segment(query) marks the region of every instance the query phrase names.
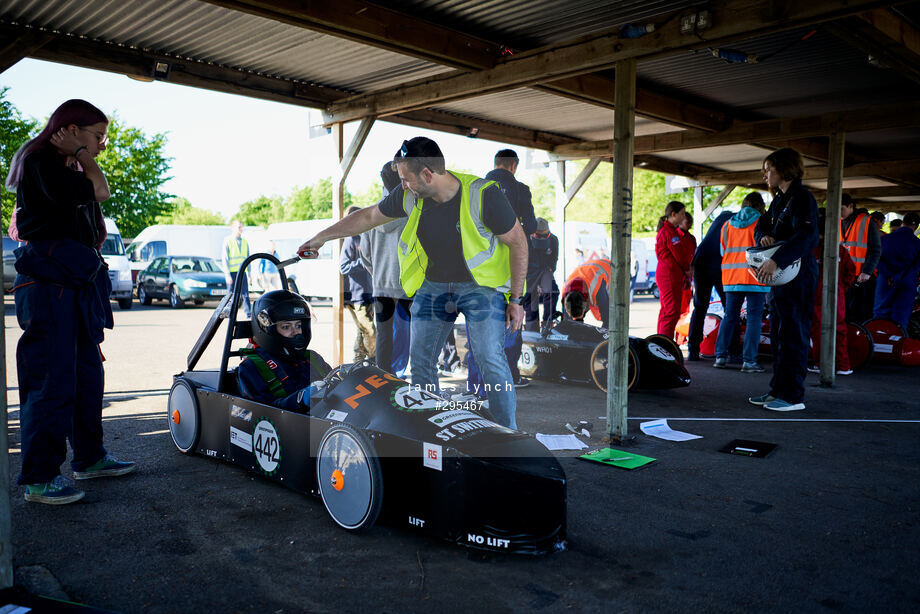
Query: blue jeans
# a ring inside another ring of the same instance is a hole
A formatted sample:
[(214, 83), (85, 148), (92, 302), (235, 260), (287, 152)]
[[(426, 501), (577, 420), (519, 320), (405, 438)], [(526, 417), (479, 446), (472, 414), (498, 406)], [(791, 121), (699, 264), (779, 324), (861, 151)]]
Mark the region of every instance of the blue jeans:
[(410, 357), (412, 368), (412, 385), (439, 391), (436, 365), (438, 356), (459, 313), (463, 313), (468, 326), (470, 347), (481, 369), (489, 403), (490, 412), (497, 422), (510, 428), (516, 428), (515, 414), (516, 399), (512, 377), (504, 351), (506, 303), (503, 294), (493, 289), (480, 286), (473, 282), (447, 283), (433, 282), (426, 280), (414, 296), (411, 312)]
[(724, 316), (719, 329), (716, 345), (716, 358), (729, 358), (731, 341), (739, 324), (741, 307), (746, 297), (747, 300), (747, 326), (743, 344), (742, 357), (744, 363), (756, 363), (761, 335), (762, 315), (767, 293), (759, 292), (739, 292), (725, 291), (726, 302), (724, 312)]
[(233, 294), (235, 285), (239, 279), (241, 286), (241, 301), (243, 305), (245, 315), (248, 320), (251, 316), (251, 304), (249, 294), (247, 275), (243, 274), (241, 276), (239, 271), (233, 271), (235, 272), (230, 272), (231, 282), (228, 286), (228, 292)]

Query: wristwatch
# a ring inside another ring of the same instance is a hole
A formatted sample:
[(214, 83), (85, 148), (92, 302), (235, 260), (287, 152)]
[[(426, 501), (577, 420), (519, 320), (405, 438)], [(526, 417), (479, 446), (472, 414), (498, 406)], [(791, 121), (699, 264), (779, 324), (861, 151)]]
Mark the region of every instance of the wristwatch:
[(509, 303), (521, 305), (523, 301), (523, 297), (512, 297), (508, 299)]

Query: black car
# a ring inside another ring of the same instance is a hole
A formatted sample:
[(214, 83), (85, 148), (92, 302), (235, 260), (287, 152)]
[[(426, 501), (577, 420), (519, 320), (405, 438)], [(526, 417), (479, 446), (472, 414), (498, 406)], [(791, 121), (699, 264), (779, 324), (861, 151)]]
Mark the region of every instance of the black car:
[(227, 294), (227, 286), (224, 273), (215, 260), (209, 257), (193, 256), (165, 256), (154, 259), (150, 265), (139, 274), (137, 280), (137, 294), (139, 302), (144, 305), (150, 305), (154, 299), (168, 299), (171, 307), (180, 308), (184, 306), (185, 302), (191, 300), (198, 306), (209, 300), (219, 300)]

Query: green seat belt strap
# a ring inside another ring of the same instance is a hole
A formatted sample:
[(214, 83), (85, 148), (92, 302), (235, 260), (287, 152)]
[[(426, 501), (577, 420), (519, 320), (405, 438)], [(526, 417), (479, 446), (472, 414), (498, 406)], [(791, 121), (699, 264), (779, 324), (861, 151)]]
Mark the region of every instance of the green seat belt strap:
[(272, 395), (278, 398), (283, 398), (288, 395), (274, 371), (256, 351), (250, 348), (241, 348), (240, 354), (253, 362), (260, 374), (267, 384)]
[(311, 350), (307, 350), (308, 358), (312, 369), (318, 373), (320, 378), (324, 378), (327, 374), (317, 354)]

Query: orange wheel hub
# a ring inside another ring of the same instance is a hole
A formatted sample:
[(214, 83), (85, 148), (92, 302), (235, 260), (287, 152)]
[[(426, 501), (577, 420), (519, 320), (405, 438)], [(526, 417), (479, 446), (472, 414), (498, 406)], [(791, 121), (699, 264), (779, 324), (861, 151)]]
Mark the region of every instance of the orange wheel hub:
[(341, 470), (337, 469), (331, 474), (331, 484), (337, 491), (341, 491), (344, 487), (344, 476)]
[(180, 422), (180, 414), (178, 410), (174, 410), (174, 411), (171, 418), (172, 420), (175, 424), (179, 424)]

